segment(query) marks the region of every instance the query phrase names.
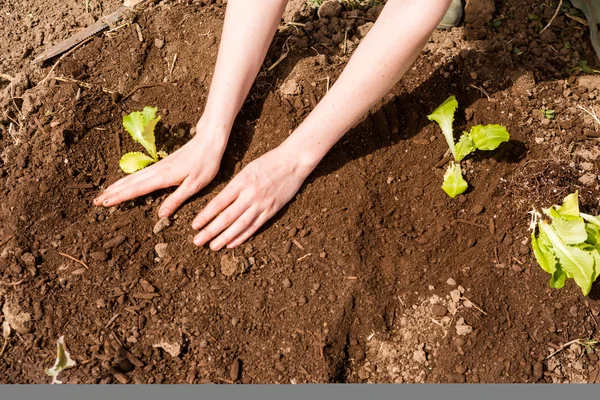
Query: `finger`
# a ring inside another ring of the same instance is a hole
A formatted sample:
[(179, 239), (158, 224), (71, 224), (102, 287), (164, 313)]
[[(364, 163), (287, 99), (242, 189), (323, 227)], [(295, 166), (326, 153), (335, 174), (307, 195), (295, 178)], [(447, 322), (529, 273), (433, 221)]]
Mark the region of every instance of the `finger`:
[(192, 227), (197, 230), (203, 227), (237, 199), (238, 195), (238, 191), (233, 188), (230, 183), (214, 198), (213, 198), (195, 218), (192, 223)]
[(139, 182), (129, 184), (125, 186), (123, 185), (112, 191), (102, 200), (101, 205), (107, 207), (109, 207), (123, 202), (149, 193), (161, 189), (168, 187), (175, 183), (169, 183), (169, 177), (161, 176), (153, 176)]
[(255, 233), (270, 217), (266, 214), (262, 213), (244, 230), (236, 237), (227, 244), (227, 248), (231, 249), (236, 247), (243, 243)]
[(184, 181), (162, 204), (159, 211), (159, 217), (164, 218), (169, 216), (183, 204), (188, 199), (202, 189), (206, 184), (203, 179), (187, 177)]
[(219, 234), (228, 227), (244, 213), (248, 208), (246, 203), (244, 202), (237, 201), (222, 212), (205, 228), (200, 231), (194, 238), (194, 243), (198, 246), (202, 246)]
[(248, 229), (251, 225), (257, 218), (260, 213), (258, 209), (254, 208), (250, 208), (243, 213), (240, 217), (215, 239), (211, 241), (210, 246), (213, 251), (219, 250), (241, 234), (244, 230)]
[(100, 206), (107, 199), (124, 188), (138, 183), (149, 178), (157, 173), (157, 169), (161, 167), (159, 164), (155, 164), (142, 170), (122, 178), (115, 182), (103, 191), (98, 197), (93, 200), (94, 204)]

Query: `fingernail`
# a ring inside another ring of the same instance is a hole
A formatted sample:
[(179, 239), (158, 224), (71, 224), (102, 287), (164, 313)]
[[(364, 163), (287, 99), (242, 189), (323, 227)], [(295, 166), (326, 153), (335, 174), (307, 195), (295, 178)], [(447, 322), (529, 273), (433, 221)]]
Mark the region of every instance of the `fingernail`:
[(161, 211), (160, 209), (159, 216), (161, 218), (165, 218), (169, 216), (170, 215), (170, 211), (167, 209), (162, 209)]
[(215, 244), (211, 243), (210, 248), (212, 249), (210, 250), (216, 251), (220, 250), (222, 246)]

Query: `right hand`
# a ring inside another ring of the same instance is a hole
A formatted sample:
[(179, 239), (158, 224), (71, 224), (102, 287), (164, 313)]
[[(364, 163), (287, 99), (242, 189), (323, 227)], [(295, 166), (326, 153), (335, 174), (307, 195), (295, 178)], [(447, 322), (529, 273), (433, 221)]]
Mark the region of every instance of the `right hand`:
[(162, 160), (148, 167), (119, 180), (107, 188), (103, 193), (92, 201), (97, 206), (110, 207), (157, 190), (173, 186), (179, 186), (162, 204), (159, 210), (159, 218), (171, 216), (185, 201), (198, 192), (214, 179), (218, 171), (230, 131), (225, 128), (207, 128), (208, 124), (201, 119), (199, 120), (195, 137), (179, 149)]

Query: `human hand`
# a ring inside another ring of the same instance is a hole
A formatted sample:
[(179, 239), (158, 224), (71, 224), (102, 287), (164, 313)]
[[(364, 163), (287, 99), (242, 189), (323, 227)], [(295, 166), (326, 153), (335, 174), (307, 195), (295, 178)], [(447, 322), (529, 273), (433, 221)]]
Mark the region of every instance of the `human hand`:
[(199, 213), (192, 223), (192, 227), (197, 230), (203, 228), (194, 238), (194, 243), (200, 247), (211, 240), (210, 246), (212, 250), (217, 251), (224, 247), (233, 248), (243, 243), (284, 206), (296, 193), (305, 179), (316, 166), (311, 163), (303, 163), (295, 153), (280, 146), (252, 162), (233, 178), (229, 184)]
[(97, 206), (110, 207), (131, 199), (150, 193), (157, 190), (173, 186), (179, 186), (161, 205), (159, 212), (161, 218), (170, 216), (189, 198), (206, 186), (217, 174), (224, 151), (229, 133), (228, 129), (211, 127), (203, 120), (199, 120), (195, 137), (179, 149), (162, 160), (148, 167), (121, 179), (110, 186), (92, 202)]

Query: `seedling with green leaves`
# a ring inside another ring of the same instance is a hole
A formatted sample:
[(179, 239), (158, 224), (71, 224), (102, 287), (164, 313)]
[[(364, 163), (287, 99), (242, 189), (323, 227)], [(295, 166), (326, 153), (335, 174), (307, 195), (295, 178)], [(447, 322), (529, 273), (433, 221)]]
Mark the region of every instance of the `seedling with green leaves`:
[(468, 188), (468, 184), (463, 178), (460, 166), (460, 162), (468, 155), (477, 150), (495, 150), (502, 143), (508, 141), (510, 137), (508, 132), (505, 127), (496, 124), (484, 125), (478, 125), (471, 128), (469, 132), (464, 132), (457, 143), (455, 145), (453, 127), (454, 115), (458, 107), (458, 103), (455, 96), (450, 96), (435, 110), (428, 117), (429, 120), (434, 121), (439, 125), (449, 147), (455, 162), (451, 162), (444, 176), (442, 188), (449, 196), (453, 198), (464, 192)]
[(70, 358), (70, 354), (67, 350), (64, 343), (64, 336), (61, 336), (57, 342), (57, 357), (55, 363), (53, 367), (45, 370), (46, 374), (52, 377), (52, 384), (61, 384), (62, 382), (57, 379), (59, 374), (64, 370), (75, 366), (76, 362)]
[(531, 243), (536, 260), (542, 269), (551, 274), (550, 287), (557, 289), (564, 287), (566, 278), (572, 278), (581, 289), (584, 295), (588, 295), (591, 289), (592, 284), (600, 274), (600, 217), (590, 215), (579, 212), (578, 191), (567, 196), (561, 206), (555, 205), (546, 209), (542, 209), (542, 214), (536, 210), (531, 211), (532, 221), (530, 227), (532, 231)]
[(120, 167), (126, 173), (132, 173), (144, 168), (149, 165), (158, 161), (159, 157), (164, 158), (167, 154), (164, 152), (156, 150), (154, 129), (162, 117), (156, 116), (157, 108), (146, 107), (140, 112), (133, 112), (123, 117), (123, 125), (126, 130), (131, 136), (133, 140), (141, 144), (146, 150), (149, 156), (141, 152), (133, 152), (127, 153), (120, 159)]

